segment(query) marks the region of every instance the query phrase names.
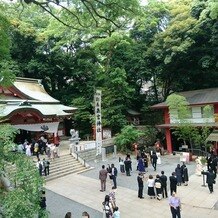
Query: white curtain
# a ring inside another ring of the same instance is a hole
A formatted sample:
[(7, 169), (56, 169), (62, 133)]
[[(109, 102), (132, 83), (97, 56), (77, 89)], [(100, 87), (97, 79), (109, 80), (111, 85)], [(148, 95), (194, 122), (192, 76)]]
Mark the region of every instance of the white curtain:
[(56, 133), (58, 132), (58, 128), (59, 122), (54, 122), (50, 123), (41, 123), (31, 124), (27, 124), (13, 125), (14, 128), (15, 126), (15, 128), (24, 130), (29, 131), (33, 131), (37, 132), (44, 131), (50, 133)]

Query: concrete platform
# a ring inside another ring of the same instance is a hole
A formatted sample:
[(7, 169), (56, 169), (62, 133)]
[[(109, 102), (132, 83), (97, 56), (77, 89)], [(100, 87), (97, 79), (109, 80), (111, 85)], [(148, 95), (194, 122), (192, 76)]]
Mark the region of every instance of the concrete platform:
[[(100, 169), (102, 164), (113, 163), (119, 168), (117, 160), (117, 157), (108, 157), (107, 162), (90, 162), (89, 164), (94, 167), (94, 169), (83, 174), (73, 174), (47, 182), (46, 187), (48, 189), (71, 200), (87, 206), (97, 211), (102, 212), (102, 203), (106, 194), (108, 194), (112, 186), (111, 182), (108, 178), (107, 185), (107, 191), (103, 193), (99, 191), (100, 187), (100, 182), (98, 179), (98, 172)], [(148, 198), (146, 194), (147, 190), (147, 186), (145, 183), (144, 193), (145, 199), (139, 199), (137, 196), (137, 184), (136, 180), (137, 172), (133, 168), (132, 176), (128, 177), (119, 173), (117, 181), (118, 185), (116, 193), (116, 199), (117, 205), (120, 209), (121, 215), (122, 218), (136, 218), (140, 217), (165, 218), (171, 217), (167, 199), (163, 199), (160, 201)], [(218, 189), (217, 185), (214, 185), (214, 193), (210, 195), (207, 187), (202, 187), (202, 176), (198, 176), (193, 173), (194, 166), (192, 162), (188, 167), (192, 173), (188, 186), (178, 186), (178, 195), (181, 199), (182, 205), (182, 217), (188, 218), (198, 217), (196, 218), (218, 217), (218, 210), (213, 210), (218, 200)], [(165, 169), (168, 175), (179, 161), (179, 157), (165, 156), (163, 158), (162, 165), (158, 165), (158, 172), (163, 169)], [(156, 174), (149, 165), (149, 174)], [(133, 158), (133, 167), (136, 162)]]

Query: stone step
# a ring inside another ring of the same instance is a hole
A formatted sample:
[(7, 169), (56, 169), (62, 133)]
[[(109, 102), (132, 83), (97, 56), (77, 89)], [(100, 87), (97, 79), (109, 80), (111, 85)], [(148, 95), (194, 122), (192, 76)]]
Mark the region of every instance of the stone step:
[(79, 168), (70, 170), (62, 171), (60, 173), (60, 171), (56, 173), (52, 173), (48, 176), (45, 177), (46, 181), (54, 180), (55, 179), (66, 176), (70, 174), (85, 172), (85, 171), (90, 170), (85, 168), (86, 167), (81, 167)]
[(75, 165), (81, 165), (81, 163), (77, 161), (64, 161), (66, 162), (56, 163), (51, 163), (50, 161), (50, 168), (61, 168), (63, 166), (70, 165), (75, 166), (73, 165), (77, 166)]
[(85, 168), (82, 166), (79, 167), (78, 165), (78, 167), (69, 169), (70, 168), (67, 168), (59, 170), (54, 171), (50, 171), (50, 175), (61, 174), (62, 173), (75, 171), (82, 170)]
[(73, 158), (69, 159), (62, 160), (58, 161), (60, 160), (50, 161), (50, 165), (59, 165), (67, 163), (76, 163), (79, 161)]
[(80, 164), (81, 165), (75, 165), (77, 166), (71, 165), (66, 165), (65, 167), (65, 165), (61, 167), (54, 168), (50, 168), (50, 172), (61, 172), (66, 170), (77, 169), (83, 167), (81, 168), (86, 168), (84, 166)]
[(59, 158), (57, 158), (53, 161), (50, 161), (50, 175), (45, 177), (46, 181), (48, 181), (56, 179), (70, 174), (83, 172), (89, 169), (87, 169), (87, 168), (72, 156), (70, 155), (64, 155)]
[(58, 162), (56, 163), (61, 162), (68, 160), (77, 160), (71, 155), (65, 155), (61, 156), (59, 158), (55, 158), (54, 161), (50, 161), (55, 163)]

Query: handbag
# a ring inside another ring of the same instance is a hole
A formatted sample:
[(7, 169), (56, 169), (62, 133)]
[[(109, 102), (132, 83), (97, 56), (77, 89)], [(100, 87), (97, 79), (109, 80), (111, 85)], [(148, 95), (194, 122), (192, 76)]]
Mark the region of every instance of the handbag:
[(159, 182), (155, 182), (155, 188), (161, 188), (161, 183)]

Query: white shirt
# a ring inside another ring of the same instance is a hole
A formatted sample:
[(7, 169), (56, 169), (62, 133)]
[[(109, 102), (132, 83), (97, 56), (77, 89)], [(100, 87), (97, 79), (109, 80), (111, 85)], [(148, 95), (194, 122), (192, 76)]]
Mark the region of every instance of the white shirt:
[(148, 179), (147, 183), (148, 187), (154, 187), (155, 182), (154, 179)]
[(111, 174), (114, 175), (114, 168), (112, 168), (112, 170)]

